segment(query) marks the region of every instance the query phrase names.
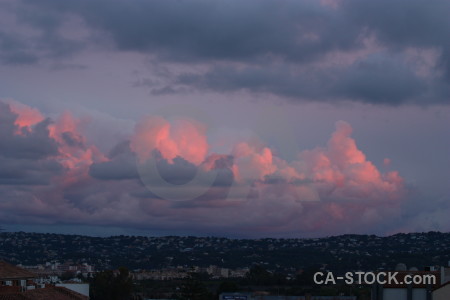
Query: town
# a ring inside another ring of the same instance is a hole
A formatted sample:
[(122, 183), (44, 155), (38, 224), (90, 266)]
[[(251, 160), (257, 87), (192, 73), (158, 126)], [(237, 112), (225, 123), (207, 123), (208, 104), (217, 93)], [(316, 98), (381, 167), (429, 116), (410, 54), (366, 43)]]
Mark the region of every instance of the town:
[(215, 237), (172, 236), (162, 237), (127, 236), (95, 237), (76, 235), (46, 234), (18, 232), (0, 232), (0, 258), (13, 264), (29, 267), (56, 262), (62, 264), (87, 265), (96, 270), (106, 270), (125, 266), (131, 270), (160, 270), (180, 267), (197, 269), (217, 266), (223, 276), (241, 276), (244, 269), (256, 265), (260, 265), (269, 270), (290, 275), (301, 269), (317, 266), (322, 267), (334, 272), (359, 271), (370, 271), (392, 269), (400, 262), (410, 266), (418, 267), (432, 265), (446, 265), (450, 259), (450, 233), (436, 232), (401, 234), (384, 237), (372, 235), (345, 235), (321, 238), (301, 239), (277, 239), (273, 238), (257, 239), (234, 239)]
[[(350, 292), (346, 286), (326, 287), (314, 286), (312, 280), (314, 272), (333, 272), (337, 274), (360, 271), (375, 272), (398, 270), (405, 272), (435, 272), (440, 279), (432, 288), (436, 288), (450, 280), (450, 233), (436, 232), (401, 234), (384, 237), (372, 235), (345, 235), (319, 238), (297, 239), (235, 239), (215, 237), (172, 236), (162, 237), (124, 236), (103, 237), (16, 232), (0, 232), (0, 259), (32, 275), (34, 285), (64, 287), (88, 297), (96, 284), (96, 278), (103, 276), (117, 277), (125, 274), (132, 284), (136, 299), (162, 298), (181, 299), (185, 287), (193, 282), (204, 285), (204, 299), (211, 299), (224, 293), (246, 293), (248, 299), (252, 298), (252, 292), (262, 293), (266, 298), (274, 294), (304, 295), (320, 293), (324, 294), (358, 297), (341, 299), (371, 299), (375, 293), (372, 286), (356, 285)], [(242, 294), (229, 294), (226, 299), (241, 299)], [(431, 287), (422, 287), (425, 294)]]

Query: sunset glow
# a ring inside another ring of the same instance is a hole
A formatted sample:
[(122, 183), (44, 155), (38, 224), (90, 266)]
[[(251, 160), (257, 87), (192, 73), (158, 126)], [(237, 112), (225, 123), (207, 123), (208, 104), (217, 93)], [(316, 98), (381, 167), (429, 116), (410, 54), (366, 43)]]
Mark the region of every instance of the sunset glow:
[(0, 229), (72, 233), (81, 228), (100, 234), (213, 235), (233, 237), (313, 237), (347, 233), (382, 234), (409, 231), (450, 230), (450, 154), (450, 46), (448, 36), (450, 6), (448, 1), (437, 1), (426, 5), (419, 1), (392, 0), (368, 1), (347, 0), (337, 1), (215, 1), (104, 1), (7, 1), (0, 3), (0, 151)]

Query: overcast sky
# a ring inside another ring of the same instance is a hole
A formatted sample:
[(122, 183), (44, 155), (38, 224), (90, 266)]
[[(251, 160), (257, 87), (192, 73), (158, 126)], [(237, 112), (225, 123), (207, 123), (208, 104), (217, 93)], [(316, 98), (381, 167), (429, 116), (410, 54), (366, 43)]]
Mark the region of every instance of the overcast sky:
[(212, 235), (235, 237), (303, 237), (355, 233), (389, 234), (398, 232), (450, 230), (450, 38), (450, 1), (387, 0), (257, 1), (94, 0), (64, 1), (0, 0), (0, 226), (8, 230), (93, 234)]

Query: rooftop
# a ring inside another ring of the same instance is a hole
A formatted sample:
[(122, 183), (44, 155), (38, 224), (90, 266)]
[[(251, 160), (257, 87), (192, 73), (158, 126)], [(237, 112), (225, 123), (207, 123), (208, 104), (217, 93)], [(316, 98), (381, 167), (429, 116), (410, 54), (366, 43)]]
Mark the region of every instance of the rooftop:
[(0, 300), (46, 300), (50, 299), (55, 300), (88, 300), (89, 298), (83, 295), (63, 287), (55, 287), (51, 286), (51, 287), (42, 288), (40, 289), (30, 290), (23, 292), (16, 292), (12, 293), (0, 294)]
[(4, 280), (25, 279), (34, 278), (37, 276), (36, 275), (28, 271), (23, 269), (7, 263), (3, 261), (0, 261), (0, 280)]

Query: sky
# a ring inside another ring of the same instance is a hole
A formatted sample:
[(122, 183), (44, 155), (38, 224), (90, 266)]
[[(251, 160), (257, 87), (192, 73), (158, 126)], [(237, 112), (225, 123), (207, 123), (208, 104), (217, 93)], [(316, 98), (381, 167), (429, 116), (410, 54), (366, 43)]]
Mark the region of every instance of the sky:
[(0, 0), (0, 225), (4, 230), (85, 234), (103, 236), (119, 234), (224, 236), (238, 238), (281, 237), (319, 237), (349, 233), (386, 235), (401, 232), (450, 231), (450, 39), (450, 1), (400, 0), (296, 0), (186, 0), (96, 0), (62, 1)]

